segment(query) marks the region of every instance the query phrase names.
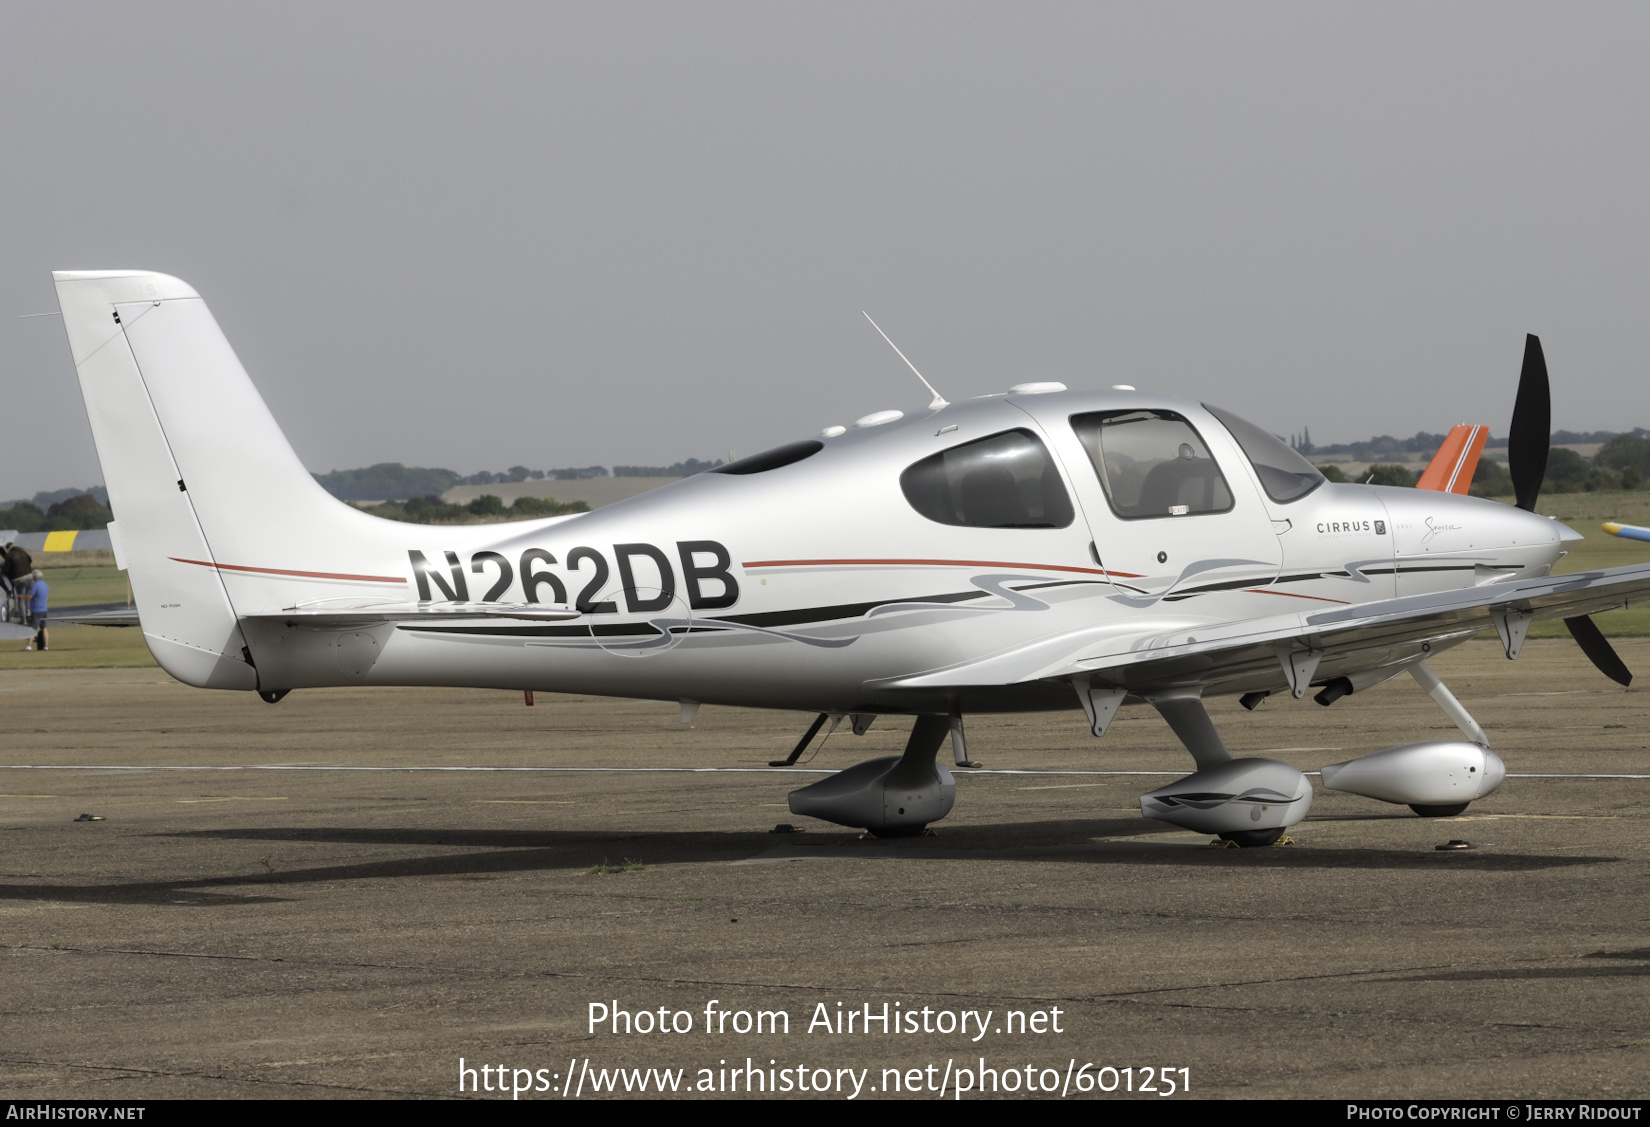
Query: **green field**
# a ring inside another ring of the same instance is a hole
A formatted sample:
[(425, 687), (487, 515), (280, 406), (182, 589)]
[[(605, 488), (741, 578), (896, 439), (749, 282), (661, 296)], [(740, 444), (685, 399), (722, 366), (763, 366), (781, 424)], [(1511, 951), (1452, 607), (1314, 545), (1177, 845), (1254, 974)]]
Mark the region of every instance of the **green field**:
[[(50, 648), (47, 652), (24, 652), (22, 640), (0, 642), (0, 669), (141, 667), (155, 665), (138, 628), (49, 626)], [(64, 553), (35, 553), (35, 563), (50, 586), (49, 606), (53, 609), (80, 605), (123, 602), (129, 597), (126, 575), (115, 568), (111, 551), (84, 551)]]
[[(1556, 575), (1650, 561), (1650, 543), (1613, 537), (1601, 529), (1602, 522), (1613, 520), (1650, 527), (1650, 490), (1639, 491), (1554, 494), (1541, 497), (1536, 511), (1554, 517), (1586, 536), (1553, 570)], [(1650, 636), (1650, 604), (1597, 615), (1594, 620), (1607, 637)], [(1567, 629), (1560, 620), (1533, 625), (1529, 637), (1568, 637)]]
[(128, 595), (126, 575), (115, 568), (112, 553), (103, 551), (61, 553), (37, 553), (34, 565), (41, 571), (50, 587), (49, 601), (52, 608), (127, 601)]
[[(1650, 561), (1650, 543), (1625, 540), (1605, 534), (1599, 526), (1608, 519), (1650, 526), (1650, 489), (1628, 492), (1560, 494), (1543, 497), (1538, 507), (1541, 514), (1554, 516), (1586, 536), (1555, 569), (1555, 573), (1567, 573)], [(133, 667), (154, 664), (136, 628), (52, 627), (49, 653), (22, 653), (22, 641), (0, 649), (0, 669)], [(77, 552), (42, 556), (36, 561), (51, 587), (52, 607), (126, 601), (128, 593), (125, 574), (115, 569), (110, 552)], [(1649, 605), (1598, 615), (1595, 620), (1607, 637), (1650, 636), (1650, 609)], [(1560, 621), (1532, 626), (1530, 637), (1564, 637), (1568, 632)]]
[(24, 652), (25, 640), (0, 640), (0, 670), (35, 669), (143, 667), (155, 665), (139, 629), (89, 626), (49, 626), (50, 646), (48, 652)]

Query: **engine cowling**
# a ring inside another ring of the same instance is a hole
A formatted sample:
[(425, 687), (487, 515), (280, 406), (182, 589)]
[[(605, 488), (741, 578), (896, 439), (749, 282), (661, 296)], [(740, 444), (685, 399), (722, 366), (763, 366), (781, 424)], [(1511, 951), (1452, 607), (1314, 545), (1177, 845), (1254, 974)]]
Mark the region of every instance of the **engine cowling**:
[(1391, 748), (1320, 769), (1324, 787), (1391, 803), (1426, 808), (1452, 808), (1492, 794), (1505, 780), (1506, 766), (1496, 753), (1478, 744), (1465, 741), (1424, 741)]
[(790, 812), (889, 836), (920, 831), (926, 825), (947, 816), (955, 803), (955, 778), (943, 764), (931, 760), (914, 763), (896, 755), (863, 762), (789, 794), (788, 800)]
[(1313, 791), (1304, 773), (1288, 764), (1265, 758), (1241, 758), (1218, 764), (1140, 796), (1142, 814), (1198, 832), (1225, 835), (1286, 828), (1302, 821), (1311, 806)]

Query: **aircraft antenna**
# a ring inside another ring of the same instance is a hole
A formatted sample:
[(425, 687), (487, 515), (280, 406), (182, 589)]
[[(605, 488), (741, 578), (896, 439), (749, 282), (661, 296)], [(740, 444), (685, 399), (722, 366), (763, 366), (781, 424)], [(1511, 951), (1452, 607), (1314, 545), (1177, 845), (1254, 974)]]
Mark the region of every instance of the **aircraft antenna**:
[(906, 364), (933, 396), (932, 400), (928, 406), (930, 410), (937, 410), (946, 407), (948, 403), (934, 387), (920, 372), (870, 316), (867, 311), (861, 312), (896, 353)]

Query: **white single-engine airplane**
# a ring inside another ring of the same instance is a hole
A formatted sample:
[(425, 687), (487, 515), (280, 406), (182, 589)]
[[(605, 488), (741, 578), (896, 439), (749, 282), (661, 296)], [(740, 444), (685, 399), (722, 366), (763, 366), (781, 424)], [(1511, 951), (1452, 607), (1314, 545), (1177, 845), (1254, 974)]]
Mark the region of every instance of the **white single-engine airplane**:
[(1143, 814), (1245, 845), (1268, 845), (1307, 814), (1313, 789), (1293, 765), (1230, 754), (1202, 704), (1212, 694), (1315, 696), (1324, 705), (1408, 671), (1459, 726), (1467, 739), (1408, 744), (1323, 769), (1325, 785), (1442, 816), (1494, 791), (1506, 773), (1481, 729), (1425, 661), (1492, 625), (1515, 658), (1532, 620), (1562, 618), (1598, 668), (1625, 685), (1631, 676), (1587, 616), (1650, 595), (1650, 564), (1554, 577), (1548, 573), (1579, 534), (1532, 511), (1548, 456), (1548, 382), (1539, 342), (1529, 337), (1510, 441), (1518, 508), (1462, 495), (1472, 472), (1464, 453), (1447, 474), (1456, 492), (1332, 484), (1291, 448), (1229, 411), (1118, 387), (1090, 393), (1042, 382), (909, 415), (886, 410), (588, 514), (482, 526), (420, 526), (375, 518), (331, 498), (301, 465), (199, 295), (178, 279), (145, 271), (57, 272), (60, 306), (115, 515), (109, 531), (149, 648), (166, 672), (192, 686), (250, 691), (273, 703), (295, 688), (367, 684), (544, 690), (724, 704), (818, 712), (800, 751), (828, 716), (863, 729), (877, 713), (917, 716), (903, 755), (864, 762), (790, 794), (792, 811), (886, 835), (917, 832), (952, 809), (955, 777), (935, 757), (949, 735), (957, 764), (968, 764), (962, 720), (969, 713), (1082, 708), (1096, 737), (1124, 703), (1155, 707), (1193, 756), (1195, 774), (1142, 796)]

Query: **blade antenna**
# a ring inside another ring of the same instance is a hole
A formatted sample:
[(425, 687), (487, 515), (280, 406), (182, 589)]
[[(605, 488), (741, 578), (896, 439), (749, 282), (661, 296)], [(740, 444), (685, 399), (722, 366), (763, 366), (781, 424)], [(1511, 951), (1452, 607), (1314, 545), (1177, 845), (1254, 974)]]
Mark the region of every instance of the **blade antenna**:
[(932, 395), (932, 400), (928, 406), (930, 410), (937, 410), (946, 407), (948, 403), (911, 362), (869, 315), (867, 311), (862, 313), (875, 329), (906, 364)]

